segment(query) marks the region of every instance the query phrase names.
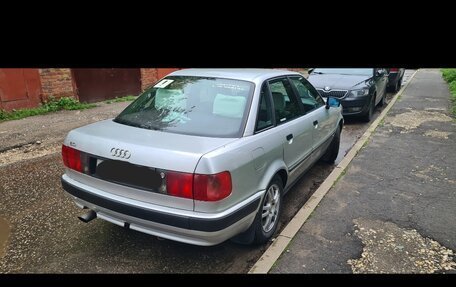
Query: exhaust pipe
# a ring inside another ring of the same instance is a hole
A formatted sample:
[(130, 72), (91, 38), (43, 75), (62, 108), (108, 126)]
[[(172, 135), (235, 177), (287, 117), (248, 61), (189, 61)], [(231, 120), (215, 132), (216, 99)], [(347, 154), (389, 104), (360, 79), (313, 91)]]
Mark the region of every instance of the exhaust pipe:
[(97, 218), (97, 215), (95, 211), (91, 210), (90, 209), (87, 213), (81, 216), (78, 216), (78, 217), (82, 222), (87, 223), (96, 218)]

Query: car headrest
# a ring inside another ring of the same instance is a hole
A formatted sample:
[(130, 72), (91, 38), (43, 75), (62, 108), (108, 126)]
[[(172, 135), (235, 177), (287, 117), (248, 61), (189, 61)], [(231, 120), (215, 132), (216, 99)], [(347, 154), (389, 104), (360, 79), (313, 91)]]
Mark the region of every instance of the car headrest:
[(187, 105), (186, 97), (184, 95), (183, 91), (179, 89), (164, 89), (160, 88), (156, 90), (155, 99), (155, 108), (158, 109), (165, 107), (173, 109), (185, 109)]
[(282, 93), (278, 92), (272, 92), (273, 102), (274, 100), (274, 105), (276, 110), (283, 110), (285, 107), (285, 99)]
[(242, 118), (244, 111), (246, 103), (246, 98), (241, 96), (230, 96), (222, 94), (217, 94), (214, 100), (213, 109), (213, 114), (226, 117), (233, 118)]

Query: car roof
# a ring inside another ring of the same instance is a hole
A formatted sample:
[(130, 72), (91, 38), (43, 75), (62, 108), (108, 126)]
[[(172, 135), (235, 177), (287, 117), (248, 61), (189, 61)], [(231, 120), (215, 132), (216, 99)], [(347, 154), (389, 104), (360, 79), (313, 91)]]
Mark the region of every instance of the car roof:
[(261, 82), (264, 80), (274, 77), (286, 75), (302, 75), (297, 72), (287, 70), (273, 69), (246, 69), (220, 68), (214, 69), (184, 69), (176, 71), (167, 76), (197, 76), (208, 77), (225, 78), (241, 80), (249, 81), (254, 82)]

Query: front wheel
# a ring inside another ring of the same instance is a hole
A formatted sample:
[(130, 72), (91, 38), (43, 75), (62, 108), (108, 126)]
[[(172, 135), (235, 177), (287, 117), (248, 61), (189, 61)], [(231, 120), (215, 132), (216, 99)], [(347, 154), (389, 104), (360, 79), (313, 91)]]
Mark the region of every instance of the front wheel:
[(341, 126), (339, 125), (336, 131), (332, 141), (322, 158), (322, 161), (332, 164), (334, 163), (337, 158), (339, 152), (340, 146)]
[(374, 112), (375, 104), (375, 95), (373, 95), (369, 105), (368, 110), (364, 116), (362, 116), (362, 120), (364, 120), (366, 122), (370, 122), (372, 118)]
[(384, 106), (386, 103), (387, 90), (385, 87), (384, 92), (382, 98), (379, 104), (380, 107)]

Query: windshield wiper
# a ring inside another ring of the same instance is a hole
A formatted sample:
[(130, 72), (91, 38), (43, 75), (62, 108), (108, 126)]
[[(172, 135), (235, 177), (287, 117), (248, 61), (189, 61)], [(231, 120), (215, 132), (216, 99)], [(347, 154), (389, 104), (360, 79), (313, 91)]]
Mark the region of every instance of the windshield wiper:
[(325, 74), (322, 72), (317, 72), (313, 71), (309, 74)]

